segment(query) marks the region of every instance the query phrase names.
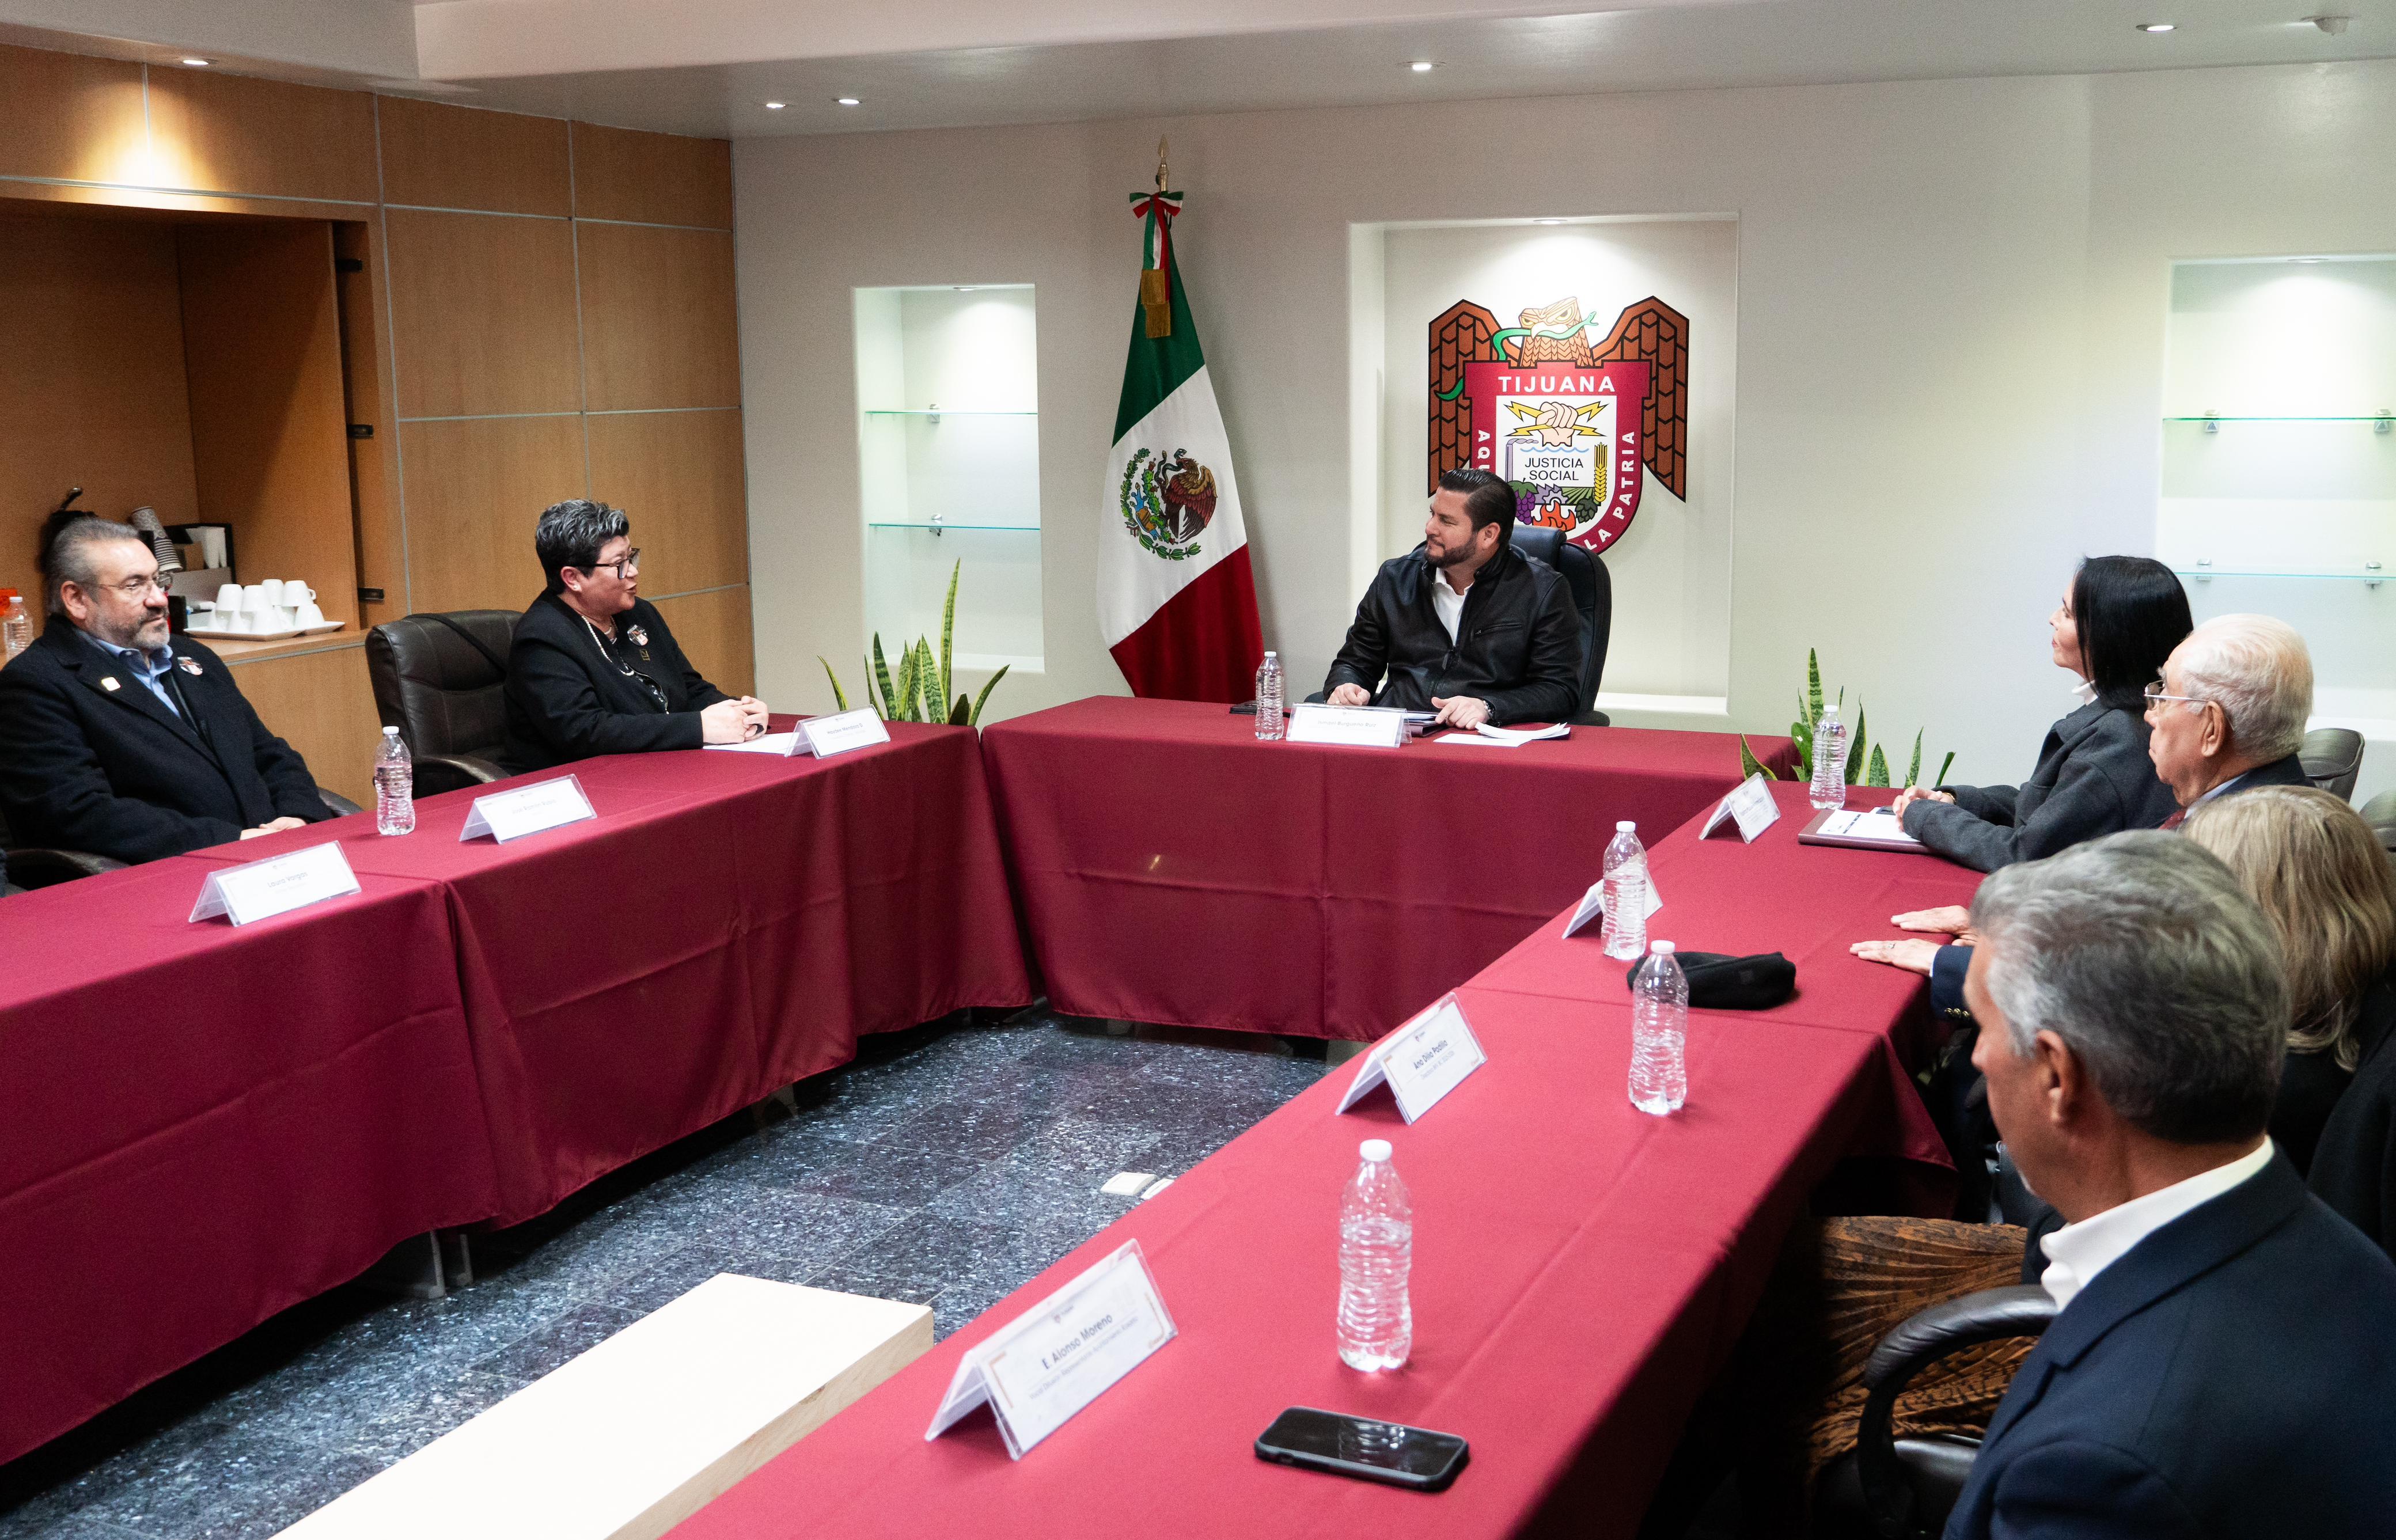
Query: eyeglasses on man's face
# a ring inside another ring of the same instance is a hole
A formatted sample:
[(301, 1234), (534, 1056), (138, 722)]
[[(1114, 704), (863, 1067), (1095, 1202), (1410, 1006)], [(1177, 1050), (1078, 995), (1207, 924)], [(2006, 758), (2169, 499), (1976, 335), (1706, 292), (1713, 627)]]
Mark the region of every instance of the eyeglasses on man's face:
[(619, 580), (624, 580), (631, 573), (639, 571), (642, 550), (636, 547), (629, 550), (623, 557), (612, 561), (595, 562), (590, 569), (594, 575), (599, 572), (613, 569)]
[(153, 588), (162, 596), (169, 595), (170, 591), (171, 574), (155, 573), (147, 576), (131, 578), (118, 583), (89, 585), (95, 589), (105, 589), (122, 595), (129, 602), (143, 603)]
[(2164, 681), (2159, 680), (2147, 685), (2143, 692), (2146, 708), (2150, 712), (2164, 701), (2176, 701), (2201, 706), (2206, 703), (2203, 698), (2165, 693)]

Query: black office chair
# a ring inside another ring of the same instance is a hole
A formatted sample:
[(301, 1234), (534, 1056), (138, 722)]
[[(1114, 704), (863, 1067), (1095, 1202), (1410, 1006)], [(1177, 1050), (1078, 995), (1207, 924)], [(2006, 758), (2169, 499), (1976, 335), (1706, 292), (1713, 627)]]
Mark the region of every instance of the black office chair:
[(2365, 743), (2360, 733), (2345, 728), (2318, 728), (2306, 734), (2298, 750), (2301, 766), (2314, 786), (2345, 800), (2350, 800), (2358, 777)]
[(1565, 540), (1562, 529), (1517, 524), (1511, 537), (1515, 550), (1557, 569), (1565, 579), (1582, 624), (1581, 696), (1580, 712), (1572, 719), (1575, 724), (1610, 725), (1608, 715), (1593, 709), (1610, 641), (1611, 602), (1610, 576), (1602, 560), (1583, 547)]
[(2396, 790), (2383, 792), (2365, 803), (2360, 811), (2366, 823), (2370, 825), (2392, 858), (2396, 858)]
[(1980, 1440), (1954, 1434), (1897, 1439), (1891, 1427), (1898, 1395), (1923, 1367), (1956, 1351), (1993, 1341), (2042, 1334), (2057, 1312), (2053, 1300), (2041, 1286), (2017, 1285), (1971, 1293), (1919, 1311), (1890, 1333), (1871, 1353), (1862, 1376), (1868, 1394), (1860, 1417), (1856, 1449), (1824, 1467), (1817, 1490), (1817, 1533), (1905, 1540), (1939, 1534), (1967, 1480)]
[[(0, 852), (6, 852), (8, 891), (33, 890), (126, 867), (125, 862), (91, 853), (17, 845), (4, 817), (0, 819)], [(318, 794), (325, 806), (336, 816), (350, 816), (363, 811), (357, 803), (320, 786)]]
[(422, 795), (495, 781), (509, 774), (495, 761), (506, 739), (505, 662), (518, 616), (512, 612), (480, 610), (443, 615), (419, 613), (377, 626), (367, 633), (365, 651), (381, 724), (399, 728), (413, 759), (416, 794)]

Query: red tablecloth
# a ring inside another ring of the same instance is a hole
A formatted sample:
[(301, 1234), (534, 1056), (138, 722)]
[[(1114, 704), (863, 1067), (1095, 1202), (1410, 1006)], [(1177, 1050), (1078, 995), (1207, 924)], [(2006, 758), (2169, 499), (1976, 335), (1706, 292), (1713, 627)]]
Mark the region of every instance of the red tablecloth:
[(362, 895), (234, 930), (227, 922), (185, 923), (208, 867), (176, 858), (0, 901), (0, 1462), (20, 1454), (290, 1306), (354, 1277), (406, 1237), (490, 1214), (497, 1195), (441, 889), (422, 882), (367, 875)]
[[(1733, 735), (1581, 727), (1566, 739), (1509, 749), (1420, 740), (1395, 751), (1257, 742), (1251, 719), (1205, 704), (1102, 697), (997, 724), (983, 734), (984, 754), (1031, 945), (1051, 1002), (1066, 1013), (1159, 1023), (1371, 1040), (1469, 977), (1595, 881), (1617, 819), (1633, 819), (1651, 842), (1697, 814), (1738, 781), (1738, 742)], [(1767, 737), (1754, 747), (1778, 767), (1794, 761), (1790, 740)]]
[[(1466, 988), (1458, 996), (1491, 1059), (1417, 1125), (1404, 1126), (1384, 1092), (1345, 1117), (1332, 1114), (1350, 1074), (1329, 1076), (676, 1530), (682, 1540), (892, 1536), (1269, 1534), (1273, 1536), (1630, 1534), (1691, 1406), (1743, 1326), (1781, 1237), (1807, 1190), (1868, 1122), (1887, 1115), (1875, 1046), (1865, 1034), (1792, 1025), (1761, 1035), (1719, 1016), (1691, 1021), (1689, 1106), (1671, 1120), (1640, 1115), (1628, 1104), (1629, 1009)], [(1130, 1237), (1138, 1238), (1181, 1334), (1017, 1464), (984, 1413), (928, 1444), (922, 1435), (962, 1352)], [(1404, 1372), (1370, 1377), (1341, 1366), (1334, 1352), (1338, 1204), (1363, 1137), (1389, 1137), (1415, 1207), (1414, 1359)], [(1348, 1411), (1463, 1434), (1472, 1459), (1451, 1491), (1435, 1498), (1258, 1462), (1250, 1445), (1277, 1413), (1295, 1403)]]
[(446, 891), (466, 1009), (501, 1190), (492, 1218), (509, 1224), (536, 1215), (587, 1182), (798, 1080), (848, 1061), (861, 1034), (910, 1027), (965, 1007), (1021, 1005), (1031, 998), (974, 732), (897, 724), (890, 743), (822, 760), (696, 751), (600, 758), (482, 789), (484, 792), (574, 773), (600, 817), (503, 844), (459, 841), (475, 790), (425, 798), (412, 837), (380, 839), (367, 816), (216, 849), (204, 858), (242, 861), (337, 837), (357, 870), (434, 880)]

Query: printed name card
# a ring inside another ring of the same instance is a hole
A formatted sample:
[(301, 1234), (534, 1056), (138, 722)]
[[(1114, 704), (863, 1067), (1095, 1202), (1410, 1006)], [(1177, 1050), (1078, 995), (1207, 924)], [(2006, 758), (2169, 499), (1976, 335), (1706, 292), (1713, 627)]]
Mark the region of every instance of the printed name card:
[(218, 870), (206, 879), (189, 919), (193, 923), (224, 914), (234, 926), (281, 914), (333, 897), (358, 894), (362, 888), (337, 843), (327, 843), (282, 856)]
[(1750, 843), (1779, 817), (1778, 806), (1771, 793), (1766, 777), (1759, 773), (1750, 777), (1722, 801), (1700, 830), (1700, 839), (1709, 836), (1728, 818), (1734, 820), (1743, 842)]
[(528, 835), (596, 816), (576, 777), (570, 776), (476, 798), (459, 837), (460, 843), (486, 835), (501, 843)]
[(1402, 747), (1408, 738), (1407, 712), (1393, 708), (1343, 707), (1319, 703), (1302, 703), (1291, 709), (1286, 737), (1290, 742), (1369, 747)]
[(1358, 1072), (1335, 1112), (1345, 1112), (1377, 1086), (1387, 1082), (1406, 1122), (1412, 1124), (1486, 1060), (1453, 992), (1424, 1013), (1388, 1035), (1364, 1056)]
[[(1562, 934), (1566, 938), (1573, 936), (1603, 915), (1605, 909), (1604, 884), (1602, 879), (1588, 889)], [(1644, 918), (1651, 917), (1663, 907), (1659, 891), (1650, 870), (1644, 886)]]
[(1058, 1293), (964, 1356), (925, 1437), (929, 1442), (983, 1402), (991, 1404), (1011, 1458), (1018, 1459), (1178, 1334), (1151, 1275), (1137, 1240), (1125, 1243)]
[(798, 739), (819, 759), (891, 740), (885, 724), (871, 707), (811, 719), (798, 725)]

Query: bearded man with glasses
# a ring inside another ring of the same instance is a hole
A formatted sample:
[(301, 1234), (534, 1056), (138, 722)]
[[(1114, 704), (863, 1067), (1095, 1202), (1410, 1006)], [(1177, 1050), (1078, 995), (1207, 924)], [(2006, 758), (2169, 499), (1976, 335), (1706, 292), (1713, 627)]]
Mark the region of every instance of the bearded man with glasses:
[(0, 673), (0, 813), (19, 843), (77, 850), (133, 864), (323, 820), (333, 816), (300, 755), (265, 727), (215, 653), (191, 639), (170, 637), (166, 590), (148, 538), (128, 525), (63, 509), (46, 524), (39, 554), (48, 620), (45, 633)]

